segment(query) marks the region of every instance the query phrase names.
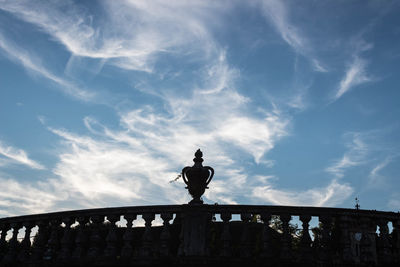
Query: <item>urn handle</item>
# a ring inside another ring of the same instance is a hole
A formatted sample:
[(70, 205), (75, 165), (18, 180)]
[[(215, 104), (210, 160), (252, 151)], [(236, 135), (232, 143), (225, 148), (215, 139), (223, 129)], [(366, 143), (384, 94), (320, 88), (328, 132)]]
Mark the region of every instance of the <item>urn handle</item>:
[(211, 167), (207, 166), (203, 167), (208, 169), (210, 173), (209, 177), (206, 181), (206, 188), (209, 188), (207, 187), (208, 185), (211, 181), (214, 175), (214, 169)]
[(188, 167), (184, 167), (182, 170), (182, 177), (185, 184), (188, 185), (188, 180), (186, 176), (186, 171), (192, 167), (186, 166)]

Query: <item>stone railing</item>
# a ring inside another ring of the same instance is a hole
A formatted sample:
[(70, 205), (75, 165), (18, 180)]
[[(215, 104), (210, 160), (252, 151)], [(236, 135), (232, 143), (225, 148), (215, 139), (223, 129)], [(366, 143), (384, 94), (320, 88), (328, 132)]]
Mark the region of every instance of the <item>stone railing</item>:
[[(80, 210), (4, 218), (0, 219), (0, 266), (129, 266), (170, 264), (186, 266), (193, 265), (219, 264), (233, 266), (253, 263), (262, 266), (298, 265), (303, 266), (400, 266), (400, 213), (348, 209), (280, 206), (225, 205), (201, 205), (141, 206)], [(318, 227), (311, 232), (309, 224), (312, 217), (316, 217), (313, 221), (318, 223)], [(300, 224), (301, 230), (294, 229), (291, 221)]]

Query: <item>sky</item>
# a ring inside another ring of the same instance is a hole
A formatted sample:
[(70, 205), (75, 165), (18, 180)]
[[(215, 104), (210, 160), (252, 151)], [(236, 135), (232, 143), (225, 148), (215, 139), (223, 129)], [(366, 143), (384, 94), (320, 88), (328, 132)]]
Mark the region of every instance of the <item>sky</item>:
[(400, 3), (396, 1), (293, 1), (267, 0), (233, 1), (156, 1), (74, 1), (0, 0), (0, 217), (86, 208), (146, 205), (184, 204), (191, 199), (181, 179), (174, 181), (183, 167), (193, 165), (194, 152), (199, 148), (204, 152), (204, 164), (214, 168), (215, 175), (204, 196), (204, 203), (315, 206), (353, 208), (357, 196), (363, 209), (400, 211), (400, 120), (400, 15)]

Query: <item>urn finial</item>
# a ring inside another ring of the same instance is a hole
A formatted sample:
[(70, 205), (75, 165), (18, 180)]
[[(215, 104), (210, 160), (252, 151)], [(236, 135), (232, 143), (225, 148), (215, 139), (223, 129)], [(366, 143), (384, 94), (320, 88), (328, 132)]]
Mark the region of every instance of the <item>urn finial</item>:
[(188, 166), (182, 169), (182, 177), (185, 183), (190, 194), (194, 198), (188, 204), (202, 204), (203, 202), (200, 198), (208, 187), (207, 186), (210, 182), (214, 174), (214, 169), (208, 166), (202, 166), (203, 158), (202, 158), (203, 154), (199, 148), (195, 153), (195, 157), (193, 160), (195, 164), (191, 167)]
[(198, 149), (195, 154), (195, 158), (193, 160), (195, 163), (202, 164), (203, 160), (204, 161), (202, 157), (203, 155), (202, 151), (199, 149)]

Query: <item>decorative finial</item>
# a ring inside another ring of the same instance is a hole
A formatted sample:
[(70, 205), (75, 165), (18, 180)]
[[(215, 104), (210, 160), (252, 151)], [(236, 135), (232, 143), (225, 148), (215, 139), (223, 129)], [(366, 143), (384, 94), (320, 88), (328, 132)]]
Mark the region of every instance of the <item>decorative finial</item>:
[(359, 200), (356, 196), (355, 200), (356, 204), (355, 205), (356, 210), (359, 210), (360, 209)]
[(199, 148), (195, 153), (195, 157), (193, 160), (195, 164), (191, 167), (188, 166), (182, 169), (182, 177), (185, 183), (190, 194), (194, 198), (188, 204), (203, 204), (201, 197), (205, 191), (208, 187), (207, 186), (210, 182), (213, 177), (214, 173), (214, 169), (208, 166), (202, 166), (203, 158), (202, 158), (203, 154)]
[(198, 149), (195, 154), (195, 158), (192, 160), (196, 163), (200, 163), (201, 164), (204, 160), (202, 158), (203, 154), (201, 150), (199, 149)]

